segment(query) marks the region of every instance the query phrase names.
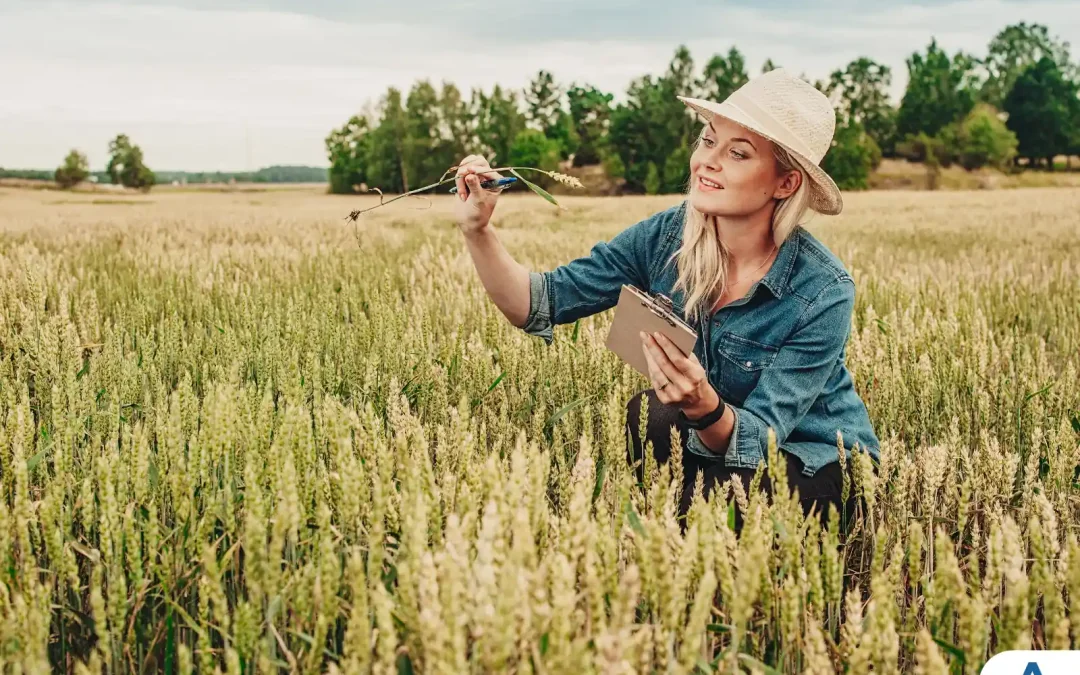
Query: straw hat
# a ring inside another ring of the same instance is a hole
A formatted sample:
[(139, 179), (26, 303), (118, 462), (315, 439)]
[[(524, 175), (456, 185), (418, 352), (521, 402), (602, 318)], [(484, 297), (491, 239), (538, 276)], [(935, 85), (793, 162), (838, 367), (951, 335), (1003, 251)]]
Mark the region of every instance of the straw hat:
[(819, 164), (830, 147), (835, 128), (835, 112), (827, 97), (810, 84), (792, 75), (781, 67), (750, 80), (721, 103), (680, 96), (676, 97), (704, 117), (707, 123), (715, 114), (728, 119), (785, 148), (805, 171), (810, 191), (809, 207), (822, 214), (833, 215), (841, 212), (843, 205), (840, 190)]

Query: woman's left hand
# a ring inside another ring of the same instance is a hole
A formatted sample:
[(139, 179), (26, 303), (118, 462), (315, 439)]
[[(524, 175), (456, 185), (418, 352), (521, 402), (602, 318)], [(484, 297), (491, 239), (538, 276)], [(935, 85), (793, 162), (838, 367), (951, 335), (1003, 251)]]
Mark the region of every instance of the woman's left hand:
[(647, 361), (651, 381), (658, 399), (663, 403), (680, 408), (691, 420), (704, 415), (715, 409), (719, 402), (719, 396), (708, 380), (707, 374), (694, 353), (688, 355), (661, 333), (650, 334), (642, 332), (643, 349)]

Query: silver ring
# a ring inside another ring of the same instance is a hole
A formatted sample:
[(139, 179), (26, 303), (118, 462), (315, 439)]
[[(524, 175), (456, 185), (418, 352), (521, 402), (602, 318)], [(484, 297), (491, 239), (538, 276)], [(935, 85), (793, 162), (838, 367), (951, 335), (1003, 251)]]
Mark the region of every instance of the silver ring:
[(662, 390), (670, 384), (670, 382), (666, 382), (658, 388), (660, 389), (658, 390)]

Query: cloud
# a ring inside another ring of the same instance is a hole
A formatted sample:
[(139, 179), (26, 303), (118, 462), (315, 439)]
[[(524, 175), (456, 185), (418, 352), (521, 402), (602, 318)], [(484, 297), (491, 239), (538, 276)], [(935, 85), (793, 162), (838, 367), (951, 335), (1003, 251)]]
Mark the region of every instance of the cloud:
[(549, 69), (561, 83), (589, 82), (621, 97), (631, 78), (664, 70), (677, 44), (689, 45), (699, 67), (711, 55), (737, 45), (755, 73), (766, 58), (817, 78), (863, 54), (893, 67), (895, 96), (903, 90), (905, 57), (935, 35), (944, 48), (982, 53), (989, 38), (1006, 24), (1020, 20), (1039, 21), (1075, 44), (1080, 42), (1080, 15), (1069, 2), (962, 1), (945, 4), (894, 3), (869, 9), (846, 0), (810, 4), (771, 0), (750, 5), (699, 0), (599, 0), (592, 2), (557, 0), (541, 3), (442, 2), (415, 0), (409, 3), (265, 0), (157, 0), (134, 2), (0, 2), (0, 62), (7, 64), (0, 76), (0, 167), (55, 167), (72, 146), (87, 151), (93, 167), (104, 167), (107, 141), (118, 132), (128, 133), (144, 150), (152, 168), (241, 170), (276, 163), (327, 164), (323, 141), (328, 132), (392, 85), (406, 91), (417, 79), (454, 82), (459, 88), (522, 87), (539, 68)]

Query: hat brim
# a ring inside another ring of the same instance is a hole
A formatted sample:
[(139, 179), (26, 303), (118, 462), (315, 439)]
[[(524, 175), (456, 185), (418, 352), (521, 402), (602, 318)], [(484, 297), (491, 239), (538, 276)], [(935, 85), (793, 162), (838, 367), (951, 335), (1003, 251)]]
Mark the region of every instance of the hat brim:
[(677, 96), (677, 98), (708, 121), (717, 116), (727, 119), (755, 133), (784, 148), (803, 170), (807, 176), (809, 191), (809, 207), (815, 211), (824, 215), (837, 215), (843, 210), (843, 198), (840, 190), (831, 177), (815, 162), (783, 142), (778, 140), (763, 129), (763, 125), (733, 106), (689, 97)]

